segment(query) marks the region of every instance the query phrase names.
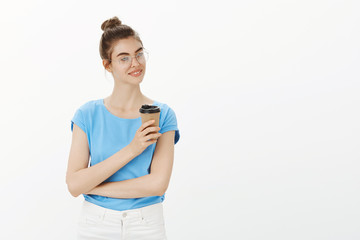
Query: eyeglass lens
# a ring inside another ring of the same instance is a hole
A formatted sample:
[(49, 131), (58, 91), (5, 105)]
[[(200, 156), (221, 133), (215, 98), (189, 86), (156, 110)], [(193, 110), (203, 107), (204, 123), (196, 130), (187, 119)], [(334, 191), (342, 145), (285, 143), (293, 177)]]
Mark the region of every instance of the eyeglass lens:
[[(144, 64), (148, 58), (148, 56), (147, 52), (143, 51), (142, 51), (138, 53), (137, 52), (136, 57), (137, 61), (141, 64)], [(119, 63), (123, 65), (127, 65), (131, 63), (132, 63), (132, 56), (124, 56), (119, 59)]]

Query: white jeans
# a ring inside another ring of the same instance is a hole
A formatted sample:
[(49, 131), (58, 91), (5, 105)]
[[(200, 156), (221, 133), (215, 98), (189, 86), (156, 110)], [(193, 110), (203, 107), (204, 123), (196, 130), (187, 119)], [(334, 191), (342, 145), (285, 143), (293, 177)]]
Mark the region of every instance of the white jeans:
[(114, 239), (121, 240), (167, 240), (166, 236), (163, 212), (163, 207), (162, 202), (141, 208), (122, 211), (118, 211), (110, 209), (104, 208), (84, 200), (81, 211), (78, 223), (78, 239), (91, 240), (99, 239), (110, 240)]

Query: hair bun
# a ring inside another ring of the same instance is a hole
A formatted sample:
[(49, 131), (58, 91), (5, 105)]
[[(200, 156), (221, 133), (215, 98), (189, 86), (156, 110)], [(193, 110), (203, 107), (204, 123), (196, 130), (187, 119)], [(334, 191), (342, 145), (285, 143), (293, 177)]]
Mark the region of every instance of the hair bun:
[(101, 29), (104, 31), (106, 31), (108, 29), (118, 26), (122, 24), (120, 20), (119, 20), (117, 16), (113, 17), (107, 20), (101, 25)]

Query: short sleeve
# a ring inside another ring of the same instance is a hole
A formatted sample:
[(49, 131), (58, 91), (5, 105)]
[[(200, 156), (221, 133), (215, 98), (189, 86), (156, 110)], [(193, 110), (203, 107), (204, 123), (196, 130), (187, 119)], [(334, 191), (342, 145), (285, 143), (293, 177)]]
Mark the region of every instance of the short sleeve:
[(163, 123), (160, 130), (159, 131), (160, 133), (164, 133), (171, 130), (175, 130), (175, 134), (174, 143), (175, 144), (179, 141), (180, 137), (179, 129), (178, 128), (176, 115), (174, 111), (169, 107), (167, 107), (166, 111), (163, 113), (165, 114)]
[(75, 113), (72, 119), (71, 120), (71, 131), (73, 131), (73, 125), (74, 123), (82, 129), (85, 133), (87, 132), (86, 129), (84, 122), (83, 113), (82, 115), (81, 109), (78, 109)]

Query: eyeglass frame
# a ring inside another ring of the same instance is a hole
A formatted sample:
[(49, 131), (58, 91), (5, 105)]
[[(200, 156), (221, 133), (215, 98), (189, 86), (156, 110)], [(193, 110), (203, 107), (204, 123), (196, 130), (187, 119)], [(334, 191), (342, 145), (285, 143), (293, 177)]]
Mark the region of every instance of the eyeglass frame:
[[(147, 54), (147, 58), (145, 58), (145, 63), (146, 63), (149, 57), (149, 51), (148, 53), (147, 49), (143, 48), (140, 52), (142, 51), (143, 52)], [(121, 61), (121, 58), (120, 58), (116, 60), (107, 59), (105, 60), (108, 60), (110, 63), (114, 61), (119, 63), (121, 65), (123, 65), (119, 62)], [(131, 57), (131, 61), (129, 61), (129, 65), (131, 65), (133, 60), (133, 56), (131, 55), (127, 55), (125, 56), (129, 56)], [(138, 59), (136, 55), (138, 54), (138, 52), (135, 56), (135, 58), (139, 64), (141, 64)]]

